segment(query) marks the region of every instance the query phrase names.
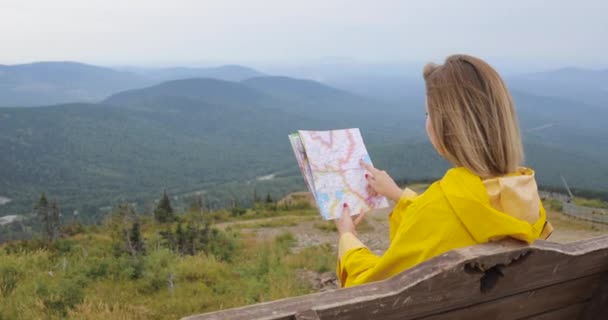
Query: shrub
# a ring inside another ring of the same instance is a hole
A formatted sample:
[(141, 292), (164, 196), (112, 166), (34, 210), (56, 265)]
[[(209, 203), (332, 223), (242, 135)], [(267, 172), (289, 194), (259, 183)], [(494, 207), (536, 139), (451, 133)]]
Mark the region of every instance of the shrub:
[(312, 270), (321, 273), (335, 270), (334, 269), (336, 264), (336, 255), (331, 246), (327, 244), (317, 246), (307, 247), (298, 253), (287, 258), (286, 262), (290, 267), (295, 268)]
[(36, 294), (43, 304), (46, 310), (50, 313), (64, 317), (67, 315), (67, 311), (83, 301), (84, 295), (83, 287), (87, 284), (85, 280), (77, 277), (78, 278), (66, 279), (61, 279), (58, 281), (38, 281), (36, 289)]
[(560, 201), (556, 199), (546, 199), (544, 203), (549, 209), (549, 210), (559, 212), (563, 212), (563, 203)]
[(294, 236), (291, 232), (284, 232), (276, 237), (275, 240), (275, 244), (284, 251), (287, 251), (295, 245), (296, 241), (295, 237)]
[(67, 238), (65, 239), (59, 239), (57, 240), (51, 245), (51, 249), (55, 251), (56, 253), (61, 254), (65, 254), (69, 253), (73, 251), (77, 248), (79, 247), (79, 242), (76, 240)]
[(21, 278), (21, 273), (19, 269), (13, 264), (7, 264), (9, 263), (0, 265), (0, 296), (6, 297), (14, 291), (17, 286), (20, 276)]

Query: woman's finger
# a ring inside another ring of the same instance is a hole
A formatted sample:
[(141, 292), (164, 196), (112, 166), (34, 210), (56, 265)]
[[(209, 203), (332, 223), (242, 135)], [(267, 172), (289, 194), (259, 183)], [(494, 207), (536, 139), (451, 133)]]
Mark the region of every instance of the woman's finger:
[(365, 216), (365, 212), (361, 212), (356, 218), (354, 221), (354, 225), (356, 226), (363, 220)]
[(369, 184), (368, 184), (366, 188), (369, 195), (372, 196), (376, 196), (377, 194), (377, 193), (373, 187)]
[(350, 208), (347, 203), (343, 203), (343, 208), (340, 216), (336, 221), (340, 220), (351, 219), (351, 213)]
[(371, 181), (375, 180), (375, 178), (372, 174), (368, 173), (364, 173), (366, 174), (364, 175), (366, 179), (366, 180)]
[(362, 160), (359, 161), (360, 165), (362, 166), (373, 175), (378, 174), (376, 173), (380, 171), (374, 167), (372, 166), (374, 165), (369, 164)]

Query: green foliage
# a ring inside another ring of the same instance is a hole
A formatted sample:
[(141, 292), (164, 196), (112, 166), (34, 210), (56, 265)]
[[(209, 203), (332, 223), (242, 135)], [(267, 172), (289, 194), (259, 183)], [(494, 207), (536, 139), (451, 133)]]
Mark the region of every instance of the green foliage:
[(49, 244), (53, 242), (59, 236), (60, 220), (60, 215), (58, 206), (55, 201), (49, 202), (45, 194), (46, 193), (42, 193), (39, 200), (35, 206), (34, 209), (35, 214), (40, 222), (43, 233), (43, 237)]
[(85, 228), (83, 224), (79, 222), (75, 221), (71, 222), (71, 223), (61, 226), (60, 233), (67, 236), (72, 236), (83, 233), (85, 230)]
[(550, 210), (553, 211), (559, 212), (563, 212), (563, 204), (560, 200), (549, 198), (551, 199), (546, 199), (544, 202), (544, 206)]
[(598, 199), (589, 199), (585, 198), (575, 197), (574, 202), (578, 205), (587, 207), (604, 209), (608, 209), (608, 202), (603, 201)]
[(7, 264), (0, 264), (0, 296), (6, 297), (14, 291), (21, 276), (20, 270), (13, 264), (5, 263)]
[(286, 263), (293, 268), (312, 270), (321, 273), (335, 270), (336, 262), (336, 257), (334, 249), (328, 244), (310, 247), (304, 249), (297, 255), (290, 256), (286, 259)]
[(63, 317), (67, 315), (67, 311), (83, 301), (84, 295), (83, 287), (86, 283), (86, 279), (82, 278), (64, 278), (57, 281), (41, 281), (36, 284), (35, 294), (42, 302), (47, 312)]
[(164, 192), (157, 206), (154, 211), (154, 216), (157, 222), (161, 223), (165, 223), (172, 222), (176, 219), (171, 205), (170, 200), (166, 192)]
[(234, 229), (248, 229), (267, 228), (286, 227), (295, 226), (304, 219), (297, 217), (279, 217), (281, 218), (269, 219), (255, 222), (247, 223), (241, 223), (234, 225)]
[[(123, 232), (134, 228), (134, 210), (127, 205), (116, 207), (101, 228), (88, 227), (74, 236), (59, 239), (49, 247), (39, 240), (18, 241), (5, 244), (0, 251), (0, 319), (174, 319), (188, 315), (258, 302), (278, 299), (312, 292), (310, 285), (298, 276), (302, 269), (324, 272), (332, 270), (335, 265), (335, 253), (328, 245), (294, 250), (296, 240), (293, 233), (283, 232), (271, 240), (260, 240), (251, 235), (216, 229), (211, 222), (215, 212), (207, 213), (194, 212), (182, 215), (179, 222), (158, 225), (145, 218), (139, 219), (139, 228), (147, 255), (131, 255), (124, 246)], [(270, 211), (278, 220), (289, 219), (300, 221), (308, 219), (306, 211), (284, 211)], [(180, 237), (184, 243), (194, 240), (194, 252), (183, 252), (178, 249), (192, 250), (189, 244), (178, 245)], [(168, 232), (173, 235), (174, 245), (170, 246), (161, 235)], [(111, 252), (116, 245), (116, 253)]]
[(269, 194), (271, 193), (267, 193), (267, 195), (265, 201), (268, 204), (270, 204), (274, 202), (274, 201), (271, 195)]
[(133, 223), (131, 230), (128, 236), (130, 244), (134, 251), (138, 254), (145, 254), (145, 247), (140, 228), (140, 222), (137, 218)]
[(232, 207), (231, 206), (230, 211), (232, 216), (235, 217), (239, 217), (245, 214), (247, 211), (246, 209), (241, 207), (237, 205), (236, 205)]

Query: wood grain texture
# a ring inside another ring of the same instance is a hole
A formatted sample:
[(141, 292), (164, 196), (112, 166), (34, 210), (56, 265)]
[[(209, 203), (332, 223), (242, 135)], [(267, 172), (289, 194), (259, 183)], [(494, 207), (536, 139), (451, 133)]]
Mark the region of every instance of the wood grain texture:
[(569, 320), (582, 319), (585, 311), (589, 307), (589, 302), (583, 302), (581, 303), (565, 306), (561, 308), (549, 311), (523, 319), (524, 320)]
[[(592, 239), (566, 244), (559, 244), (540, 240), (529, 246), (513, 240), (485, 244), (454, 250), (417, 265), (388, 280), (342, 289), (194, 316), (184, 318), (192, 320), (241, 319), (295, 319), (295, 315), (314, 310), (319, 319), (418, 319), (455, 313), (467, 308), (485, 312), (492, 309), (492, 302), (523, 298), (529, 293), (536, 292), (527, 296), (530, 301), (546, 299), (534, 295), (561, 286), (586, 286), (585, 279), (596, 279), (588, 299), (594, 300), (605, 291), (606, 283), (598, 280), (608, 272), (608, 235)], [(559, 307), (543, 300), (537, 303), (547, 309), (537, 308), (531, 312), (539, 314), (553, 310)], [(580, 298), (563, 295), (560, 301), (564, 307), (581, 303)], [(604, 307), (600, 298), (597, 308), (602, 311)], [(520, 318), (534, 315), (523, 312)], [(509, 310), (516, 314), (517, 308)]]

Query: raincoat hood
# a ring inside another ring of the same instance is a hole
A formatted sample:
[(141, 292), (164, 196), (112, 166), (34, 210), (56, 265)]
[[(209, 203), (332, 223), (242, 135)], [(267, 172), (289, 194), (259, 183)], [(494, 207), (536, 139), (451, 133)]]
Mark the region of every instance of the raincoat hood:
[(515, 173), (501, 177), (484, 180), (467, 169), (462, 167), (450, 169), (441, 181), (440, 185), (450, 205), (467, 230), (476, 241), (481, 243), (511, 237), (531, 243), (536, 239), (540, 237), (546, 238), (552, 230), (551, 226), (544, 228), (547, 222), (545, 211), (541, 203), (533, 170), (526, 168), (521, 168)]

